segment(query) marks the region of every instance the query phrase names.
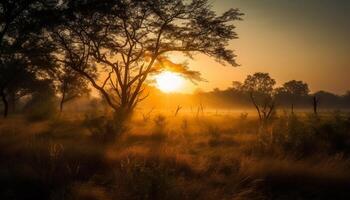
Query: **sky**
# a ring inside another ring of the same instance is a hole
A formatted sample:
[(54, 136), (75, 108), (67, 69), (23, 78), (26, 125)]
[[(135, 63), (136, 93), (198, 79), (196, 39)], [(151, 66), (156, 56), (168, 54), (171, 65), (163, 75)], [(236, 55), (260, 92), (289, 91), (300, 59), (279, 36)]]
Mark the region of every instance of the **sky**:
[(188, 90), (195, 90), (199, 88), (206, 91), (216, 88), (224, 89), (230, 86), (233, 81), (243, 81), (247, 75), (257, 72), (268, 72), (280, 85), (289, 80), (302, 80), (308, 83), (312, 92), (323, 90), (341, 94), (350, 89), (350, 34), (350, 0), (211, 0), (214, 9), (219, 14), (230, 8), (238, 8), (245, 14), (242, 21), (235, 23), (239, 39), (232, 41), (229, 47), (235, 51), (240, 67), (222, 66), (206, 56), (196, 56), (195, 60), (190, 62), (191, 68), (200, 71), (207, 82), (202, 82), (194, 86), (187, 82)]

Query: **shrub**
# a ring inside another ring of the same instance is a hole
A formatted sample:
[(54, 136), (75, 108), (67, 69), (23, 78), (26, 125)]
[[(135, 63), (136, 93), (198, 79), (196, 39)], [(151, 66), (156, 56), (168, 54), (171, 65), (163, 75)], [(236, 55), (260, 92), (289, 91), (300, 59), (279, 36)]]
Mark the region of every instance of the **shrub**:
[(90, 132), (93, 139), (104, 143), (114, 142), (116, 138), (120, 135), (122, 131), (122, 127), (119, 123), (119, 122), (109, 118), (102, 116), (98, 116), (90, 115), (86, 114), (85, 117), (83, 124), (86, 128), (87, 127)]
[(49, 91), (50, 92), (38, 92), (33, 94), (32, 97), (27, 103), (24, 107), (24, 109), (23, 109), (25, 113), (26, 119), (30, 121), (39, 121), (49, 119), (53, 117), (54, 117), (57, 112), (57, 101), (54, 95), (54, 94)]
[(177, 178), (182, 177), (190, 178), (194, 173), (189, 165), (176, 159), (176, 158), (158, 155), (137, 155), (129, 154), (124, 156), (123, 156), (116, 162), (116, 166), (113, 171), (114, 175), (113, 183), (114, 193), (117, 198), (122, 199), (142, 199), (146, 200), (148, 199), (153, 200), (162, 199), (184, 199), (184, 197), (176, 182)]
[(300, 157), (309, 156), (322, 153), (328, 154), (347, 153), (350, 151), (350, 125), (347, 121), (346, 117), (335, 114), (328, 117), (322, 117), (314, 115), (309, 115), (305, 117), (294, 115), (282, 115), (273, 123), (270, 130), (266, 129), (264, 133), (260, 135), (259, 139), (256, 145), (256, 151), (261, 151), (262, 154), (269, 152), (272, 153), (288, 155), (292, 155)]

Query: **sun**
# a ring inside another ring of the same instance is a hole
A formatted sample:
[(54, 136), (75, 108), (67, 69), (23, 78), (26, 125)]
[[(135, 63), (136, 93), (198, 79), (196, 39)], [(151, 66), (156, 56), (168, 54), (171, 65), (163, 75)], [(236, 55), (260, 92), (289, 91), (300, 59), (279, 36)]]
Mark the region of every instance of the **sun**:
[(177, 73), (172, 72), (168, 71), (166, 71), (159, 74), (155, 77), (156, 83), (157, 88), (161, 90), (162, 92), (169, 93), (173, 92), (178, 91), (180, 90), (184, 83), (184, 78)]

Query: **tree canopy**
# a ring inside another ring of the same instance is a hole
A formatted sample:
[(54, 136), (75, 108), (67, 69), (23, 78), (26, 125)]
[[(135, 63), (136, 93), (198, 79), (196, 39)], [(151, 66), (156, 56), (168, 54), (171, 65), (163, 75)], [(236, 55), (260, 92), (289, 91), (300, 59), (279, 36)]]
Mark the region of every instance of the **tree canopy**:
[(53, 67), (52, 59), (50, 59), (50, 53), (53, 49), (46, 40), (43, 34), (43, 29), (48, 23), (48, 13), (54, 8), (52, 5), (52, 1), (32, 0), (9, 0), (0, 2), (0, 87), (0, 94), (4, 108), (4, 116), (7, 117), (8, 107), (8, 101), (10, 93), (18, 95), (22, 91), (28, 90), (29, 85), (28, 80), (35, 80), (40, 73), (40, 69), (45, 68)]
[(243, 84), (242, 89), (248, 93), (252, 102), (254, 105), (258, 113), (260, 120), (265, 123), (266, 121), (270, 119), (273, 113), (275, 107), (274, 92), (274, 87), (276, 83), (276, 82), (273, 78), (272, 79), (268, 73), (263, 73), (259, 72), (252, 75), (248, 75)]
[(291, 80), (283, 84), (283, 89), (282, 87), (283, 92), (284, 92), (291, 95), (300, 96), (307, 96), (310, 91), (308, 85), (302, 81)]
[[(160, 70), (158, 66), (164, 66), (166, 55), (172, 52), (181, 52), (190, 58), (196, 53), (201, 53), (209, 56), (221, 63), (236, 66), (235, 55), (232, 50), (227, 47), (230, 40), (237, 38), (233, 22), (241, 19), (242, 14), (236, 9), (231, 9), (218, 16), (211, 8), (207, 0), (194, 0), (190, 1), (178, 0), (158, 0), (152, 1), (142, 0), (124, 1), (107, 1), (101, 4), (94, 4), (98, 9), (74, 11), (74, 15), (67, 14), (65, 22), (53, 29), (51, 37), (59, 50), (57, 60), (65, 63), (88, 80), (103, 96), (111, 107), (117, 111), (123, 110), (128, 112), (133, 110), (137, 103), (146, 97), (143, 93), (144, 85), (150, 75)], [(189, 72), (185, 65), (181, 68), (176, 68), (180, 72)], [(97, 73), (107, 74), (102, 81)], [(59, 59), (66, 56), (65, 60)]]

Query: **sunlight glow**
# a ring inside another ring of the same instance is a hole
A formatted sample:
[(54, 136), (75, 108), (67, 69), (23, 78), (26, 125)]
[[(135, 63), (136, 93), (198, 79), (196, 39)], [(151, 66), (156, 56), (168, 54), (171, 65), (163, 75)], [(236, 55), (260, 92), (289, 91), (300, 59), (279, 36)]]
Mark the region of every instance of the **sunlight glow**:
[(184, 78), (177, 73), (166, 71), (161, 73), (155, 77), (156, 83), (157, 88), (161, 90), (162, 92), (169, 93), (173, 92), (178, 91), (180, 90), (184, 83)]

